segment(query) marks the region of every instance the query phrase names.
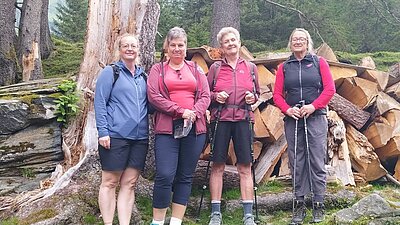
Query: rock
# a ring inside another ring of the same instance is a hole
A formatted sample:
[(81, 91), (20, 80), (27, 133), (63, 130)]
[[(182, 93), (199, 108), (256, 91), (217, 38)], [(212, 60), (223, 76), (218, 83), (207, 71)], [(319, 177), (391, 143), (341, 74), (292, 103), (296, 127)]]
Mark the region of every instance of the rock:
[[(47, 123), (47, 119), (48, 120), (55, 118), (54, 112), (56, 107), (53, 101), (54, 99), (46, 96), (28, 95), (20, 98), (26, 98), (23, 100), (4, 100), (0, 99), (0, 135), (7, 135), (12, 134), (27, 127), (32, 124), (43, 123)], [(29, 104), (25, 102), (23, 101), (29, 101)]]
[[(51, 123), (40, 125), (34, 125), (27, 128), (12, 135), (3, 136), (0, 142), (0, 187), (4, 186), (8, 186), (8, 188), (3, 190), (0, 194), (4, 194), (2, 192), (8, 189), (7, 193), (13, 190), (17, 193), (38, 188), (39, 184), (38, 179), (34, 178), (38, 176), (43, 179), (43, 174), (48, 175), (54, 170), (55, 166), (63, 160), (64, 156), (61, 147), (61, 131), (57, 122), (53, 120)], [(27, 187), (34, 187), (30, 189)]]
[(334, 219), (337, 224), (353, 224), (353, 222), (361, 218), (370, 218), (369, 224), (386, 224), (386, 219), (392, 220), (392, 217), (397, 217), (397, 221), (400, 221), (400, 211), (393, 208), (380, 196), (377, 194), (372, 194), (368, 196), (363, 198), (359, 202), (355, 203), (352, 207), (341, 210), (334, 214)]
[(28, 118), (29, 110), (29, 106), (21, 101), (17, 100), (0, 100), (0, 134), (3, 135), (11, 134), (22, 129), (23, 129), (29, 125)]
[(374, 60), (373, 61), (372, 57), (368, 56), (363, 58), (362, 58), (359, 65), (365, 67), (371, 68), (372, 69), (376, 69), (376, 66)]

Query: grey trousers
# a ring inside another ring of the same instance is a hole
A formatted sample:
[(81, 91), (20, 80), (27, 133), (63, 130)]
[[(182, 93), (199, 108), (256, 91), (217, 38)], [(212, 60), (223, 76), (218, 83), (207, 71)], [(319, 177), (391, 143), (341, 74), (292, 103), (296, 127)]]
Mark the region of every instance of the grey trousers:
[[(327, 140), (328, 124), (326, 115), (313, 115), (307, 119), (307, 126), (310, 157), (311, 173), (311, 180), (314, 196), (323, 197), (325, 195), (326, 185), (326, 176), (325, 161), (327, 146)], [(296, 168), (295, 193), (296, 198), (303, 197), (311, 192), (309, 173), (305, 134), (304, 120), (300, 119), (298, 122), (298, 126), (297, 137), (298, 143), (296, 151), (296, 156), (297, 164)], [(290, 167), (292, 174), (294, 174), (295, 146), (295, 120), (286, 116), (284, 125), (285, 127), (285, 134), (288, 145), (288, 151)]]

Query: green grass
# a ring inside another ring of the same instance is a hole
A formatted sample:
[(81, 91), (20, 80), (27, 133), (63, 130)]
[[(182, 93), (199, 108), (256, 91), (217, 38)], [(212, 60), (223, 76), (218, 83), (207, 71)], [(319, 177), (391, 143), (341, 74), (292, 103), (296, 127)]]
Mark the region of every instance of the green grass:
[(83, 43), (69, 43), (57, 38), (53, 36), (52, 38), (54, 45), (54, 50), (49, 58), (42, 61), (43, 65), (43, 70), (45, 78), (60, 77), (66, 77), (76, 75), (78, 74), (81, 62), (83, 58), (84, 49), (83, 48)]
[(363, 53), (359, 53), (355, 54), (346, 52), (336, 51), (335, 53), (339, 60), (340, 59), (344, 59), (348, 60), (354, 64), (359, 64), (360, 60), (365, 57), (369, 56), (373, 59), (378, 70), (384, 71), (388, 71), (388, 68), (396, 63), (400, 62), (400, 52), (385, 52)]

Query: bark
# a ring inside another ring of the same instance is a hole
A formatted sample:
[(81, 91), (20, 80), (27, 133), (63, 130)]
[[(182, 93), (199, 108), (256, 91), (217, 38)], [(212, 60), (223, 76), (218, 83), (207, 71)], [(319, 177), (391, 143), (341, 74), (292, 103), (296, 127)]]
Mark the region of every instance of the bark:
[(48, 10), (49, 0), (43, 0), (43, 4), (41, 8), (40, 27), (40, 48), (41, 58), (43, 59), (47, 59), (50, 55), (53, 50), (53, 44), (51, 39), (49, 26), (48, 19)]
[(368, 121), (370, 118), (371, 114), (363, 110), (356, 106), (352, 103), (341, 96), (337, 94), (335, 94), (331, 100), (329, 104), (330, 109), (331, 109), (337, 112), (339, 116), (349, 123), (356, 127), (357, 129), (361, 129)]
[(219, 44), (217, 40), (217, 35), (221, 28), (230, 26), (235, 28), (240, 31), (240, 0), (213, 0), (213, 13), (211, 25), (211, 35), (210, 42), (212, 47), (219, 47)]
[(42, 66), (40, 54), (40, 23), (42, 4), (42, 0), (25, 0), (23, 4), (20, 22), (18, 53), (18, 57), (19, 61), (22, 66), (22, 81), (34, 80), (43, 78), (42, 70)]
[(15, 83), (16, 75), (16, 63), (15, 48), (14, 44), (15, 36), (14, 24), (15, 20), (15, 9), (14, 5), (15, 1), (13, 0), (4, 0), (0, 2), (0, 25), (1, 29), (0, 38), (0, 86), (7, 85)]

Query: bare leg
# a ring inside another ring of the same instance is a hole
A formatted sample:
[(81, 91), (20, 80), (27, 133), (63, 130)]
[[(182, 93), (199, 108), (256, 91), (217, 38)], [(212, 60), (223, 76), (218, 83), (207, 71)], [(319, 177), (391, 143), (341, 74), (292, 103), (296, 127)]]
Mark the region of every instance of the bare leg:
[(117, 201), (117, 205), (119, 224), (122, 225), (129, 225), (133, 206), (135, 198), (134, 188), (135, 188), (140, 172), (139, 170), (132, 168), (128, 168), (122, 173), (120, 181), (120, 188)]
[(212, 165), (210, 179), (209, 183), (211, 195), (211, 200), (221, 200), (223, 183), (223, 177), (225, 165), (225, 163), (213, 163)]
[(251, 171), (251, 164), (238, 164), (237, 167), (239, 173), (240, 183), (241, 196), (242, 200), (252, 200), (254, 197), (253, 181)]
[(184, 215), (186, 210), (186, 206), (184, 205), (178, 204), (176, 203), (172, 203), (172, 215), (170, 216), (183, 220)]
[(100, 186), (99, 193), (99, 205), (100, 211), (102, 215), (104, 224), (107, 225), (111, 225), (113, 220), (115, 211), (116, 203), (116, 186), (117, 186), (122, 173), (123, 172), (121, 172), (102, 171), (102, 182)]
[(160, 209), (156, 208), (153, 208), (153, 219), (159, 221), (161, 221), (165, 220), (166, 212), (167, 212), (167, 208)]

